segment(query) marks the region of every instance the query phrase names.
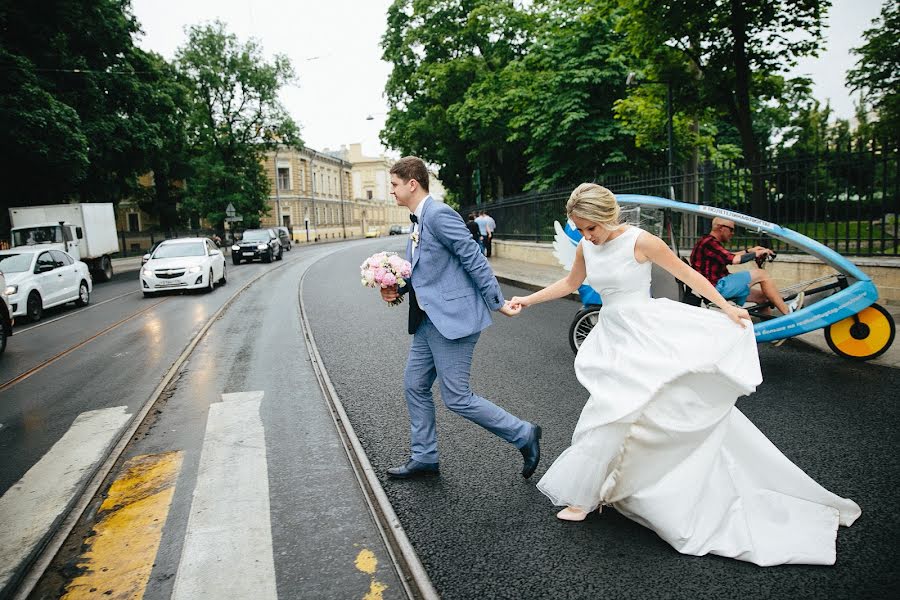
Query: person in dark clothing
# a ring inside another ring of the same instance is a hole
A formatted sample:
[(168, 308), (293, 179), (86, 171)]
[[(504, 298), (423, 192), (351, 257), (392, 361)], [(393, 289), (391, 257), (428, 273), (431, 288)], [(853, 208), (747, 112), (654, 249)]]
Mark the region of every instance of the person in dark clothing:
[(472, 235), (474, 241), (479, 244), (479, 247), (483, 248), (483, 242), (481, 233), (478, 225), (475, 221), (475, 213), (470, 213), (467, 218), (466, 225)]

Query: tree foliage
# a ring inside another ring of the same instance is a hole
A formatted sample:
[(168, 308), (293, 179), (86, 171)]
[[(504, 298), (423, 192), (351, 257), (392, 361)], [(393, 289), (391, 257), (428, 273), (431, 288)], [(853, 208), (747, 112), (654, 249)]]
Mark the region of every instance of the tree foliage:
[[(653, 0), (618, 0), (622, 18), (620, 28), (632, 52), (640, 59), (650, 64), (653, 73), (690, 92), (697, 104), (718, 110), (739, 133), (744, 158), (752, 170), (761, 161), (763, 144), (754, 122), (755, 104), (767, 100), (778, 100), (779, 84), (773, 77), (794, 65), (799, 57), (816, 54), (821, 45), (823, 20), (830, 3), (826, 0), (799, 0), (792, 2), (777, 0), (674, 0), (661, 4)], [(762, 179), (755, 172), (752, 209), (761, 212), (764, 200)]]
[(170, 119), (170, 113), (161, 113), (165, 105), (150, 101), (158, 95), (159, 72), (148, 65), (154, 59), (133, 45), (133, 36), (139, 28), (130, 10), (130, 0), (63, 0), (47, 3), (12, 2), (0, 4), (0, 29), (4, 33), (0, 52), (0, 135), (6, 158), (0, 165), (9, 196), (17, 204), (56, 203), (71, 200), (114, 202), (134, 192), (136, 177), (150, 168), (148, 160), (154, 149), (164, 145), (161, 125)]
[(441, 166), (440, 179), (467, 204), (479, 191), (472, 185), (473, 177), (482, 184), (485, 199), (496, 198), (530, 189), (550, 187), (582, 178), (591, 179), (611, 168), (616, 169), (637, 158), (634, 146), (621, 124), (614, 119), (613, 104), (623, 93), (626, 68), (617, 52), (619, 38), (606, 2), (585, 2), (578, 0), (541, 0), (525, 4), (511, 1), (459, 0), (396, 0), (388, 11), (388, 29), (383, 39), (384, 58), (394, 66), (385, 90), (391, 107), (382, 141), (388, 145)]
[(895, 0), (886, 0), (883, 6), (879, 17), (873, 21), (873, 27), (865, 31), (863, 35), (866, 43), (852, 51), (860, 57), (855, 66), (847, 75), (847, 82), (853, 89), (863, 91), (865, 100), (872, 105), (876, 113), (878, 121), (874, 126), (874, 135), (883, 142), (900, 140), (900, 6)]
[(189, 110), (186, 116), (187, 140), (191, 175), (185, 191), (184, 211), (194, 217), (205, 217), (218, 226), (224, 221), (226, 207), (231, 203), (244, 218), (244, 226), (257, 226), (260, 214), (268, 211), (269, 183), (261, 164), (265, 152), (279, 143), (297, 146), (301, 144), (297, 126), (277, 98), (278, 90), (295, 76), (287, 57), (277, 55), (270, 61), (266, 60), (258, 43), (253, 40), (242, 43), (219, 22), (190, 27), (187, 42), (177, 53), (176, 64), (189, 90)]

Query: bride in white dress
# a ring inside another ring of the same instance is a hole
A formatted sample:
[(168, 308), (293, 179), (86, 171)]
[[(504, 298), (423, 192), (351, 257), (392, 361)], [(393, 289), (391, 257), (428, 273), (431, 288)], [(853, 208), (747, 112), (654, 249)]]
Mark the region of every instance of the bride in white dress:
[[(574, 364), (578, 381), (591, 393), (573, 433), (572, 445), (559, 456), (537, 485), (561, 510), (557, 516), (568, 521), (582, 521), (587, 514), (606, 504), (654, 531), (681, 553), (695, 555), (716, 554), (765, 566), (789, 563), (834, 565), (837, 526), (850, 526), (862, 512), (856, 503), (828, 492), (789, 460), (734, 406), (738, 397), (752, 393), (762, 380), (754, 334), (746, 310), (728, 304), (707, 280), (676, 257), (662, 240), (636, 227), (619, 223), (619, 208), (613, 193), (597, 184), (583, 184), (574, 190), (566, 206), (567, 215), (583, 235), (569, 276), (536, 293), (510, 300), (516, 310), (573, 293), (585, 280), (602, 295), (603, 305), (597, 324), (583, 342)], [(720, 312), (650, 297), (651, 262), (656, 263), (721, 308)]]

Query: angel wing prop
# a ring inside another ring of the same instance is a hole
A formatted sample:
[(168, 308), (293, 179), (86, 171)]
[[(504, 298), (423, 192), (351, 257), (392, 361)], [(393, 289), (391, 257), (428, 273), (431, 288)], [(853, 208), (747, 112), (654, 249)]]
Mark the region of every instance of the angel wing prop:
[(554, 221), (555, 233), (553, 245), (554, 249), (553, 253), (560, 263), (566, 270), (571, 271), (576, 254), (577, 241), (570, 238), (558, 221)]

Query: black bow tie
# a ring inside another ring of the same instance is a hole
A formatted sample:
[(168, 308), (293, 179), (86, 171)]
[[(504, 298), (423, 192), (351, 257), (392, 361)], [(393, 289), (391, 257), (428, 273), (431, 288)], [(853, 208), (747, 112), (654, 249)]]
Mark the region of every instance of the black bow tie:
[(418, 217), (414, 214), (411, 213), (409, 216), (411, 222), (414, 223), (418, 223)]

